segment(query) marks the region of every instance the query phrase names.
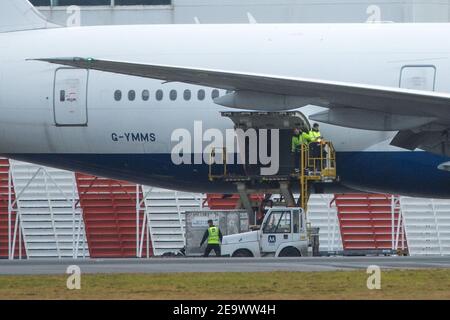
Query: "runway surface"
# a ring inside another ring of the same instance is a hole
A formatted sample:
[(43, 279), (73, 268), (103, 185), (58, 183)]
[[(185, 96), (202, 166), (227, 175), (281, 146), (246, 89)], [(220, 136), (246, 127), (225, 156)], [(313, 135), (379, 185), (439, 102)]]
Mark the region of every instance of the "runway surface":
[(450, 269), (450, 257), (309, 257), (307, 258), (162, 258), (140, 259), (125, 259), (55, 260), (18, 260), (12, 261), (0, 260), (0, 275), (8, 275), (65, 274), (67, 267), (71, 265), (76, 265), (80, 267), (82, 273), (88, 274), (105, 273), (168, 273), (191, 272), (258, 272), (281, 271), (295, 271), (306, 272), (315, 271), (358, 270), (365, 269), (371, 265), (376, 265), (382, 269), (424, 269), (428, 268), (441, 269)]

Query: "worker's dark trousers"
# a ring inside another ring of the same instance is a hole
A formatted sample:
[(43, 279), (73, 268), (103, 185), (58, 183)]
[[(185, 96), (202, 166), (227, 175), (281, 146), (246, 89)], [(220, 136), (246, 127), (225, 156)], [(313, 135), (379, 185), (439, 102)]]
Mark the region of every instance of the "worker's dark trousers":
[(299, 169), (300, 167), (300, 152), (295, 152), (293, 153), (292, 154), (292, 160), (293, 164), (292, 164), (294, 169)]
[(313, 158), (318, 159), (316, 160), (314, 162), (315, 168), (313, 168), (317, 171), (320, 171), (321, 167), (321, 162), (319, 159), (322, 155), (321, 154), (321, 147), (319, 143), (315, 142), (314, 142), (309, 145), (310, 157)]
[(211, 251), (214, 250), (216, 256), (220, 257), (221, 255), (221, 249), (219, 244), (208, 244), (206, 248), (204, 253), (204, 257), (208, 257)]

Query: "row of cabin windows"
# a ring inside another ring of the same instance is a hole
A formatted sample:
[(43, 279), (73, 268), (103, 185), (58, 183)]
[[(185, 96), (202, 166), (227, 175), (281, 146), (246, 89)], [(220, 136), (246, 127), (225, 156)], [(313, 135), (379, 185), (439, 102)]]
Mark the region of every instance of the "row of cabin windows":
[[(183, 91), (183, 100), (188, 101), (192, 99), (192, 94), (191, 90), (187, 89)], [(202, 101), (206, 98), (206, 94), (205, 90), (201, 89), (197, 91), (197, 99)], [(155, 92), (155, 99), (158, 101), (162, 101), (164, 97), (164, 92), (160, 89)], [(141, 94), (141, 99), (144, 101), (148, 101), (150, 98), (150, 94), (149, 90), (143, 90)], [(178, 96), (177, 90), (171, 90), (169, 93), (169, 100), (173, 101), (177, 100)], [(128, 90), (128, 100), (133, 102), (136, 98), (136, 90)], [(114, 97), (115, 101), (122, 101), (122, 91), (117, 89), (114, 93)], [(211, 98), (214, 99), (220, 96), (219, 90), (215, 89), (211, 93)]]

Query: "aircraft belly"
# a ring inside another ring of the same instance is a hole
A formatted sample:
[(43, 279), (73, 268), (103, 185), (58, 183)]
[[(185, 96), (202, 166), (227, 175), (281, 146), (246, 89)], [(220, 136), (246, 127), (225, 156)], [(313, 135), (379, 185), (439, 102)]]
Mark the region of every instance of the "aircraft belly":
[[(425, 152), (341, 152), (337, 154), (338, 172), (342, 184), (348, 187), (363, 191), (389, 193), (413, 196), (449, 198), (450, 194), (450, 172), (439, 170), (438, 165), (450, 159), (438, 156)], [(237, 192), (233, 184), (211, 183), (208, 179), (208, 165), (173, 165), (170, 154), (15, 154), (6, 156), (20, 160), (98, 175), (166, 188), (195, 192), (221, 192), (228, 193)]]

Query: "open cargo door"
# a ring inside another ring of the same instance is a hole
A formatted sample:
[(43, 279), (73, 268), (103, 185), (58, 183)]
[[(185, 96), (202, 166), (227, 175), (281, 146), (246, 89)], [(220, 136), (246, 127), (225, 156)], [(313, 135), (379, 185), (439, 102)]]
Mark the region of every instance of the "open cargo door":
[[(279, 171), (274, 175), (288, 175), (292, 172), (293, 166), (293, 161), (291, 153), (291, 144), (293, 129), (298, 128), (308, 131), (310, 130), (310, 124), (306, 116), (297, 111), (275, 112), (254, 112), (242, 111), (238, 112), (222, 112), (221, 115), (231, 119), (235, 125), (235, 130), (241, 130), (245, 133), (242, 135), (237, 135), (238, 147), (240, 151), (241, 162), (246, 176), (260, 175), (260, 169), (266, 165), (261, 163), (259, 155), (257, 163), (251, 162), (251, 155), (258, 155), (265, 154), (273, 156), (273, 152), (278, 151)], [(260, 130), (267, 130), (266, 141), (260, 139), (265, 136)], [(273, 139), (274, 130), (278, 130), (278, 139)], [(267, 151), (259, 152), (264, 145)], [(278, 144), (278, 148), (273, 143)]]

